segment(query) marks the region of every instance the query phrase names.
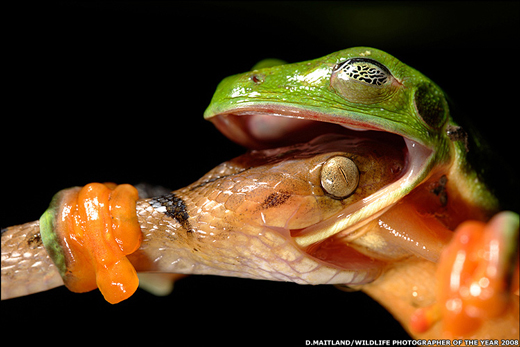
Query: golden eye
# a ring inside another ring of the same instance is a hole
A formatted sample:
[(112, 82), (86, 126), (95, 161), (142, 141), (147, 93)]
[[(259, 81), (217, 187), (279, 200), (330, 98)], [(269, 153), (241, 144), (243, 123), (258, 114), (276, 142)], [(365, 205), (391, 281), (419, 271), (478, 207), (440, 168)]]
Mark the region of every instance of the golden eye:
[(373, 59), (363, 58), (353, 58), (334, 66), (330, 82), (333, 89), (347, 100), (353, 102), (366, 104), (377, 103), (389, 97), (395, 89), (393, 84), (394, 78), (388, 69), (383, 65)]
[(337, 69), (342, 71), (346, 78), (371, 85), (375, 85), (379, 86), (388, 83), (391, 75), (389, 71), (381, 64), (375, 61), (363, 58), (354, 58), (340, 64), (340, 65)]
[(321, 185), (323, 189), (327, 194), (336, 199), (343, 199), (352, 194), (357, 188), (359, 181), (359, 171), (356, 164), (349, 158), (342, 156), (335, 156), (328, 159), (323, 165), (321, 171)]

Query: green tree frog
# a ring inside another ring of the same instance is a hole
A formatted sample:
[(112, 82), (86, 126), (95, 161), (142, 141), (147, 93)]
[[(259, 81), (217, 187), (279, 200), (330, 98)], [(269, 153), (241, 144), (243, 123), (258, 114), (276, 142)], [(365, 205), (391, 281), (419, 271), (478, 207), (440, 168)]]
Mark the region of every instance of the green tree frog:
[[(357, 238), (358, 247), (386, 252), (385, 238), (373, 230), (383, 230), (403, 242), (416, 243), (414, 252), (430, 262), (399, 265), (371, 284), (365, 285), (364, 290), (388, 307), (402, 321), (413, 321), (410, 327), (424, 333), (440, 316), (444, 317), (444, 334), (451, 336), (470, 334), (485, 320), (489, 322), (499, 314), (486, 314), (496, 305), (505, 317), (508, 305), (517, 305), (512, 321), (518, 323), (518, 292), (501, 304), (479, 304), (474, 301), (490, 294), (490, 272), (499, 271), (504, 277), (496, 278), (504, 293), (510, 289), (512, 272), (518, 271), (518, 215), (511, 212), (501, 213), (490, 224), (489, 230), (477, 232), (470, 237), (464, 230), (484, 230), (482, 226), (462, 227), (464, 220), (487, 221), (499, 211), (499, 204), (475, 168), (467, 159), (467, 151), (479, 151), (468, 147), (468, 134), (453, 120), (444, 91), (427, 77), (383, 51), (366, 47), (357, 47), (339, 51), (318, 59), (291, 64), (278, 60), (267, 60), (258, 64), (249, 72), (228, 77), (220, 83), (204, 116), (215, 124), (220, 131), (232, 140), (249, 148), (270, 148), (308, 140), (327, 132), (341, 133), (353, 138), (366, 137), (388, 141), (386, 145), (400, 148), (406, 155), (406, 166), (399, 179), (380, 190), (327, 224), (294, 232), (293, 238), (300, 247), (307, 247), (365, 224), (365, 236)], [(467, 247), (469, 237), (473, 243), (489, 238), (472, 252), (489, 252), (490, 243), (500, 244), (502, 254), (497, 251), (496, 257), (502, 259), (502, 271), (492, 267), (486, 257), (472, 264), (488, 264), (488, 274), (477, 271), (468, 264), (471, 253)], [(429, 290), (424, 286), (437, 287), (438, 303), (418, 312), (412, 308), (424, 305)], [(426, 250), (417, 233), (432, 235), (441, 243)], [(500, 330), (507, 336), (518, 336), (518, 329), (508, 327)], [(451, 246), (451, 256), (440, 253), (450, 241), (458, 246)], [(457, 227), (463, 228), (461, 236), (452, 236)], [(444, 270), (434, 275), (435, 263)], [(457, 312), (466, 319), (453, 319)], [(486, 331), (499, 332), (495, 325)], [(466, 262), (461, 258), (463, 253), (467, 255)]]

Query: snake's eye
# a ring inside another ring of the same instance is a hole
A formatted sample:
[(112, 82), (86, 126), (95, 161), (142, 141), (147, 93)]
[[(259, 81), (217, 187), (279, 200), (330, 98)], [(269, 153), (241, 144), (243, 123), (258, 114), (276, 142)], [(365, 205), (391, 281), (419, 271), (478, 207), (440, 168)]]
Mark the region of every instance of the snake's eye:
[(380, 102), (392, 95), (396, 88), (394, 84), (395, 79), (387, 68), (382, 64), (372, 59), (364, 58), (353, 58), (343, 62), (339, 63), (334, 66), (330, 83), (332, 88), (343, 97), (349, 101), (357, 103), (370, 104)]
[(323, 189), (327, 194), (336, 199), (344, 199), (355, 191), (359, 182), (359, 171), (355, 163), (350, 159), (344, 156), (335, 156), (328, 159), (323, 165), (321, 171), (321, 185)]

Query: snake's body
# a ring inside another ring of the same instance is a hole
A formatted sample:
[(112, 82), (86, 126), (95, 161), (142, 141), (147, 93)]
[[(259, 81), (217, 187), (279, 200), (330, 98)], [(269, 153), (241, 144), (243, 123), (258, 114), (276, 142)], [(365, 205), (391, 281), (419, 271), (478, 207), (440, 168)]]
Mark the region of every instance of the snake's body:
[[(208, 240), (186, 232), (177, 220), (157, 210), (150, 204), (151, 199), (138, 201), (137, 212), (144, 238), (141, 249), (129, 257), (138, 271), (150, 271), (195, 274), (213, 274), (228, 276), (288, 281), (305, 284), (312, 283), (345, 283), (360, 282), (368, 275), (354, 271), (343, 271), (338, 268), (327, 267), (319, 262), (310, 260), (294, 245), (277, 233), (266, 229), (254, 238), (244, 232), (222, 233), (217, 237)], [(35, 293), (63, 285), (61, 276), (45, 249), (40, 239), (39, 220), (7, 228), (2, 235), (2, 299), (6, 299)], [(235, 245), (234, 251), (225, 246), (230, 242)], [(209, 255), (203, 250), (209, 245), (212, 249)], [(376, 274), (380, 271), (374, 269), (372, 273)]]
[[(303, 145), (270, 150), (254, 151), (218, 166), (196, 182), (184, 188), (159, 197), (139, 200), (136, 209), (143, 236), (143, 242), (139, 250), (129, 257), (137, 271), (145, 271), (233, 276), (314, 284), (346, 283), (357, 284), (373, 281), (380, 273), (385, 263), (364, 256), (353, 250), (332, 257), (327, 254), (333, 246), (310, 250), (298, 246), (291, 236), (291, 231), (321, 222), (351, 204), (364, 198), (391, 181), (394, 177), (387, 177), (388, 165), (398, 174), (396, 167), (403, 165), (401, 154), (388, 148), (384, 160), (376, 160), (374, 149), (377, 144), (370, 140), (357, 140), (331, 135)], [(57, 270), (43, 247), (39, 231), (39, 221), (4, 229), (2, 236), (2, 299), (41, 291), (63, 284)], [(331, 198), (322, 192), (319, 181), (319, 171), (324, 161), (336, 154), (344, 154), (347, 148), (356, 157), (361, 169), (366, 171), (356, 193), (344, 201)]]
[(63, 282), (59, 273), (44, 247), (40, 236), (39, 221), (34, 221), (2, 230), (2, 251), (1, 265), (2, 287), (2, 299), (26, 295), (63, 285)]

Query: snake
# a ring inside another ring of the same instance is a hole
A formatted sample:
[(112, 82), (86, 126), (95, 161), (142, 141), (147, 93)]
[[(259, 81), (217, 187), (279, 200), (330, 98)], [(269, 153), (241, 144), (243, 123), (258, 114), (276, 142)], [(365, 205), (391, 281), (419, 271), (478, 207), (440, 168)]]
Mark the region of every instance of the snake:
[[(319, 246), (303, 247), (298, 245), (297, 236), (305, 233), (305, 229), (319, 225), (334, 215), (344, 214), (348, 208), (358, 209), (363, 203), (363, 199), (398, 179), (405, 165), (402, 151), (387, 147), (383, 153), (379, 142), (368, 138), (353, 139), (339, 135), (323, 135), (307, 143), (274, 149), (252, 151), (220, 165), (189, 186), (158, 197), (139, 200), (136, 205), (138, 219), (143, 235), (143, 242), (139, 250), (131, 255), (130, 259), (137, 271), (143, 271), (196, 274), (210, 274), (293, 282), (305, 284), (360, 284), (373, 281), (385, 267), (388, 256), (381, 254), (379, 259), (372, 254), (364, 255), (362, 243), (356, 247), (354, 240), (361, 236), (347, 242), (344, 234)], [(2, 300), (47, 290), (63, 284), (60, 274), (42, 244), (39, 220), (17, 226), (2, 229)], [(325, 165), (335, 167), (337, 158), (357, 163), (356, 170), (363, 172), (354, 192), (346, 199), (339, 199), (335, 187), (322, 188), (323, 175), (332, 175)], [(405, 251), (401, 251), (396, 257), (404, 256)]]

